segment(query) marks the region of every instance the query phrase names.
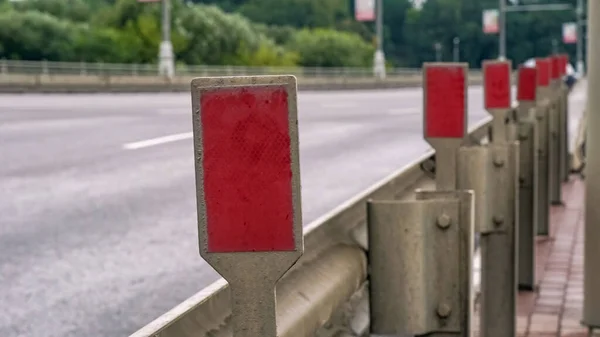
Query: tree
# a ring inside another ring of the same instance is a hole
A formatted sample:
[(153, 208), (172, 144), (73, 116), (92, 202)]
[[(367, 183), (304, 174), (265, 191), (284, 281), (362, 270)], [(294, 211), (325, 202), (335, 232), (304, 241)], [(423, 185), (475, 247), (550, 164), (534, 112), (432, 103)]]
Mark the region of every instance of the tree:
[(359, 36), (350, 33), (324, 29), (304, 29), (295, 34), (292, 40), (288, 43), (288, 47), (298, 53), (300, 57), (299, 64), (305, 66), (334, 67), (362, 67), (371, 65), (374, 49), (371, 45), (363, 41)]

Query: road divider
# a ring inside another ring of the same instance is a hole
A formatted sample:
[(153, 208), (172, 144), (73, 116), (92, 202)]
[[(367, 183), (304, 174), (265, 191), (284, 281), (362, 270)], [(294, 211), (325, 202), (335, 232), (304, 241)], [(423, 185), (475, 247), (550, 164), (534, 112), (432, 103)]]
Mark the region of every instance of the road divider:
[[(169, 79), (157, 76), (138, 76), (106, 75), (102, 76), (88, 75), (37, 74), (33, 75), (23, 74), (0, 74), (0, 92), (7, 93), (65, 93), (122, 92), (126, 93), (139, 92), (189, 92), (189, 84), (193, 77), (189, 76), (182, 76)], [(298, 90), (347, 90), (400, 88), (421, 87), (421, 78), (417, 75), (399, 75), (397, 76), (390, 76), (385, 79), (378, 79), (374, 77), (361, 77), (355, 78), (335, 77), (321, 78), (297, 77)], [(469, 77), (469, 82), (472, 86), (481, 84), (481, 75), (474, 74)]]
[[(569, 89), (555, 77), (551, 83), (551, 61), (542, 58), (535, 69), (518, 68), (517, 105), (511, 103), (511, 61), (484, 61), (484, 107), (492, 116), (468, 129), (468, 65), (463, 63), (426, 63), (422, 75), (424, 88), (423, 135), (434, 149), (304, 228), (304, 236), (301, 228), (295, 78), (288, 76), (201, 78), (192, 81), (194, 144), (196, 171), (200, 254), (228, 281), (220, 280), (141, 329), (130, 337), (301, 336), (381, 335), (474, 336), (474, 274), (481, 274), (480, 332), (484, 336), (516, 337), (516, 296), (518, 289), (534, 291), (538, 284), (533, 261), (537, 236), (547, 236), (549, 205), (561, 197), (551, 188), (563, 179), (565, 126)], [(473, 254), (477, 237), (481, 246), (481, 260), (474, 261)]]

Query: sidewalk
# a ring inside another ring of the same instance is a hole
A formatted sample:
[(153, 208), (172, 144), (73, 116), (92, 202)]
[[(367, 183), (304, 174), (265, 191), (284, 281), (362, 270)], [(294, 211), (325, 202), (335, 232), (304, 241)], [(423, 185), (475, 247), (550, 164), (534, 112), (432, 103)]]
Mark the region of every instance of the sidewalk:
[[(536, 262), (538, 287), (534, 292), (520, 292), (518, 296), (517, 325), (517, 336), (522, 337), (581, 337), (588, 336), (588, 330), (579, 323), (582, 317), (583, 287), (583, 219), (584, 183), (578, 175), (573, 175), (567, 183), (563, 184), (563, 199), (566, 205), (560, 206), (552, 206), (551, 213), (550, 235), (546, 237), (538, 237)], [(477, 311), (475, 326), (477, 331), (479, 313)], [(479, 332), (475, 332), (475, 336), (479, 336)]]

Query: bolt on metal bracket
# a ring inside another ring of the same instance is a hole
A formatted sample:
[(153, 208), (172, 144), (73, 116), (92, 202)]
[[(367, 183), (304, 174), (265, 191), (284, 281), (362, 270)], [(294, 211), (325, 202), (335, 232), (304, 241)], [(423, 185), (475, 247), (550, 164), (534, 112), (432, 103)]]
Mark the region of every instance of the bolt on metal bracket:
[(471, 191), (417, 191), (416, 200), (406, 201), (369, 201), (367, 213), (369, 233), (370, 299), (371, 333), (378, 335), (454, 336), (469, 337), (472, 308), (471, 279), (473, 242), (473, 216), (474, 196)]
[(511, 219), (509, 203), (512, 199), (505, 193), (510, 193), (509, 185), (512, 181), (510, 148), (512, 144), (499, 144), (494, 143), (484, 146), (465, 146), (460, 148), (458, 152), (458, 189), (473, 190), (475, 194), (475, 228), (478, 233), (484, 234), (502, 232), (506, 231), (506, 226), (510, 224), (507, 219)]

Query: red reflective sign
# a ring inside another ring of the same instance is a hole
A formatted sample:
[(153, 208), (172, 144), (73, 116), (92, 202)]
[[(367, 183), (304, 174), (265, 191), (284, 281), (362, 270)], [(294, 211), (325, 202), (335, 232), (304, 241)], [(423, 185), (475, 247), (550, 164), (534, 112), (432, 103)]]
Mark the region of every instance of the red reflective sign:
[(426, 138), (461, 138), (465, 136), (466, 112), (465, 100), (466, 80), (465, 67), (458, 65), (426, 65), (425, 70), (425, 104), (424, 109), (425, 125), (424, 129)]
[(552, 79), (556, 79), (560, 78), (561, 74), (561, 70), (560, 69), (561, 65), (561, 61), (560, 56), (557, 55), (555, 56), (550, 57), (551, 67), (551, 77)]
[(569, 58), (568, 54), (564, 54), (562, 55), (561, 56), (561, 75), (565, 75), (567, 72), (567, 67), (569, 62)]
[(288, 96), (284, 86), (263, 87), (221, 88), (201, 93), (200, 100), (202, 143), (203, 186), (206, 211), (207, 240), (208, 252), (290, 251), (295, 249), (294, 236), (291, 153), (288, 112)]
[(520, 101), (536, 101), (537, 77), (537, 68), (522, 67), (519, 68), (518, 78), (517, 99)]
[(511, 94), (510, 71), (510, 62), (494, 61), (487, 61), (483, 63), (484, 77), (484, 84), (485, 96), (484, 103), (486, 109), (496, 109), (511, 108)]
[(537, 77), (537, 82), (538, 86), (548, 86), (550, 81), (550, 63), (548, 59), (540, 58), (541, 59), (536, 59)]

